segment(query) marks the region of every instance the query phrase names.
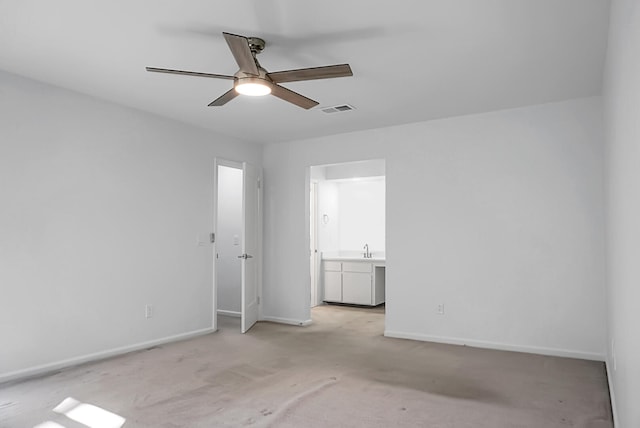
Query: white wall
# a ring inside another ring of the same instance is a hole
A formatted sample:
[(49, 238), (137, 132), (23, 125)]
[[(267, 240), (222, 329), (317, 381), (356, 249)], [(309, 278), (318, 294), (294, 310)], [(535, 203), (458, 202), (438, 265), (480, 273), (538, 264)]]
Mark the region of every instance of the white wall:
[[(362, 252), (364, 244), (368, 243), (371, 251), (380, 254), (385, 251), (385, 180), (382, 178), (353, 181), (318, 181), (318, 247), (321, 252), (329, 253), (344, 252)], [(326, 215), (328, 220), (325, 224), (322, 218)]]
[(242, 198), (243, 170), (220, 165), (218, 172), (218, 218), (216, 248), (218, 254), (217, 265), (217, 276), (218, 310), (240, 313), (241, 309), (241, 260), (237, 257), (242, 254), (241, 248), (242, 224)]
[(318, 181), (318, 248), (320, 252), (335, 252), (340, 250), (340, 219), (339, 200), (338, 183), (330, 181)]
[[(387, 333), (422, 339), (439, 340), (600, 359), (605, 351), (603, 192), (601, 99), (597, 97), (320, 138), (312, 140), (267, 145), (264, 150), (266, 212), (265, 217), (264, 310), (266, 315), (306, 321), (309, 317), (308, 228), (308, 166), (368, 159), (386, 158), (386, 199)], [(436, 304), (445, 303), (446, 315), (436, 315)]]
[[(0, 76), (0, 381), (37, 367), (176, 335), (212, 327), (212, 254), (210, 245), (197, 246), (197, 237), (205, 241), (212, 229), (214, 156), (261, 164), (261, 148), (158, 117), (1, 72)], [(154, 304), (154, 318), (144, 318), (144, 304)]]
[(338, 183), (339, 207), (339, 250), (346, 251), (363, 251), (363, 245), (368, 244), (371, 252), (378, 253), (383, 253), (385, 249), (385, 181), (383, 177), (375, 180), (343, 181)]
[[(640, 426), (640, 312), (639, 308), (640, 295), (640, 99), (640, 4), (634, 0), (618, 0), (612, 2), (608, 54), (605, 77), (604, 99), (605, 103), (607, 191), (608, 279), (609, 345), (608, 364), (617, 427), (628, 428)], [(615, 352), (611, 345), (615, 340)]]

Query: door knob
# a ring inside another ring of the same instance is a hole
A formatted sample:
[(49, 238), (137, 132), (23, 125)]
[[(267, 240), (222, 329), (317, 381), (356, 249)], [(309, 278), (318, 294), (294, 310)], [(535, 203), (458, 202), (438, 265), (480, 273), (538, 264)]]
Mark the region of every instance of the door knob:
[(239, 255), (238, 258), (242, 259), (246, 259), (253, 258), (253, 256), (249, 255), (245, 253), (246, 254)]

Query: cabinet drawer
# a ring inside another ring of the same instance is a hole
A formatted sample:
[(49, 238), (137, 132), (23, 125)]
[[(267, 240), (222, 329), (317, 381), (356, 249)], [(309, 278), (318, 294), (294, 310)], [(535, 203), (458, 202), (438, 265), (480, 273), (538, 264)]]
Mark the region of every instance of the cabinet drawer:
[(372, 264), (368, 262), (343, 262), (342, 267), (344, 272), (355, 272), (372, 273)]
[(341, 269), (342, 262), (332, 261), (324, 261), (324, 270), (327, 271), (334, 271), (339, 272), (343, 269)]

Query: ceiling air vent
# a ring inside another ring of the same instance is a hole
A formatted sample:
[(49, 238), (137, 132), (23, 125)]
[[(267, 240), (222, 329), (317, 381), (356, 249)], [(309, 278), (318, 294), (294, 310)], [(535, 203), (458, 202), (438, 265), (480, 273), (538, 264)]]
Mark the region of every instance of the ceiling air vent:
[(356, 108), (352, 106), (347, 104), (341, 104), (343, 105), (339, 105), (328, 107), (322, 108), (321, 111), (325, 113), (332, 113), (343, 112), (353, 110)]

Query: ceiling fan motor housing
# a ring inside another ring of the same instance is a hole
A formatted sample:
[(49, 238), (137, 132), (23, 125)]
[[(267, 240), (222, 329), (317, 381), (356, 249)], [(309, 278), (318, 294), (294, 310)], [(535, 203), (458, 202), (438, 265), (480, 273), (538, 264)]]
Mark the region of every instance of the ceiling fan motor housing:
[(235, 73), (233, 77), (237, 80), (239, 79), (250, 78), (257, 78), (269, 81), (271, 81), (271, 80), (267, 75), (268, 71), (258, 65), (258, 69), (259, 73), (257, 76), (253, 74), (240, 70)]
[(264, 49), (266, 45), (266, 43), (263, 39), (256, 37), (249, 37), (247, 38), (249, 46), (249, 47), (252, 53), (257, 54), (261, 53)]

